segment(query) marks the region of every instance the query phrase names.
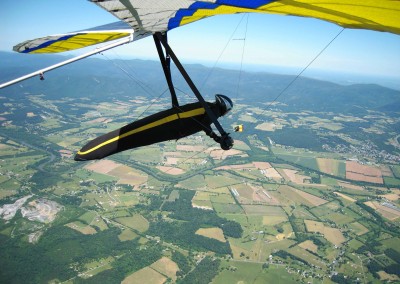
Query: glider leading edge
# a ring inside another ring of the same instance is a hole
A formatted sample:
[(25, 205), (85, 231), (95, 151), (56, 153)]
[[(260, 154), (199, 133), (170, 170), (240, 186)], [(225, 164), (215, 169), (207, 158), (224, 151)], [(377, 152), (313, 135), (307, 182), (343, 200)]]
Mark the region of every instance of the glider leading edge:
[[(215, 104), (206, 102), (168, 44), (167, 39), (167, 32), (177, 27), (215, 15), (255, 12), (317, 18), (348, 28), (366, 29), (400, 34), (400, 1), (396, 0), (236, 0), (206, 0), (200, 1), (186, 0), (153, 1), (143, 0), (89, 0), (111, 13), (122, 21), (86, 30), (65, 34), (50, 36), (26, 41), (15, 46), (13, 50), (22, 53), (53, 53), (66, 51), (112, 41), (109, 45), (72, 59), (49, 67), (0, 85), (0, 89), (37, 75), (42, 77), (43, 73), (108, 49), (152, 35), (154, 39), (171, 95), (172, 108), (137, 121), (97, 138), (90, 142), (77, 153), (75, 160), (99, 159), (117, 152), (166, 140), (177, 139), (203, 130), (226, 150), (232, 148), (233, 140), (218, 122), (218, 118), (227, 113), (233, 106), (232, 102), (227, 96), (217, 95)], [(170, 71), (171, 58), (179, 70), (199, 102), (183, 106), (179, 106)], [(217, 128), (219, 136), (212, 131), (211, 123)], [(236, 131), (242, 131), (242, 127), (238, 127)]]

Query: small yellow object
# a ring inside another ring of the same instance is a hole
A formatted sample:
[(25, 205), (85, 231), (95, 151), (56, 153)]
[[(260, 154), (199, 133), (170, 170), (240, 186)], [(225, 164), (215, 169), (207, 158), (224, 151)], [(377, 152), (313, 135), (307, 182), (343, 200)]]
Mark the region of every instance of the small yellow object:
[(237, 132), (242, 132), (243, 130), (243, 125), (238, 125), (234, 127), (234, 131)]

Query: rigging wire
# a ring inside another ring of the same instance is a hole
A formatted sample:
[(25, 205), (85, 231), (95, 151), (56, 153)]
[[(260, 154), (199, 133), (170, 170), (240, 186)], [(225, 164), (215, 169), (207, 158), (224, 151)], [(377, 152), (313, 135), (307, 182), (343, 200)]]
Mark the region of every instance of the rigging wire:
[[(105, 58), (113, 63), (113, 65), (119, 69), (133, 81), (139, 85), (145, 93), (154, 98), (154, 95), (153, 95), (155, 92), (150, 86), (140, 80), (135, 74), (132, 70), (127, 70), (125, 69), (130, 69), (130, 66), (127, 64), (125, 64), (125, 68), (122, 67), (121, 64), (118, 64), (115, 59), (113, 59), (107, 56), (103, 53), (101, 53)], [(114, 54), (119, 57), (120, 62), (125, 63), (125, 61), (120, 58), (114, 51)]]
[(274, 102), (276, 102), (283, 93), (290, 88), (293, 84), (309, 67), (318, 59), (321, 54), (325, 52), (325, 51), (339, 36), (345, 29), (346, 28), (341, 28), (341, 29), (331, 41), (327, 43), (323, 49), (303, 68), (299, 74), (297, 74), (295, 78), (290, 82), (289, 83), (267, 107), (267, 108), (271, 106)]
[[(263, 111), (256, 116), (254, 122), (249, 122), (249, 124), (255, 124), (260, 116), (264, 114), (266, 110), (270, 108), (272, 104), (273, 104), (291, 87), (300, 77), (325, 51), (341, 34), (345, 29), (346, 28), (341, 28), (339, 32), (332, 38), (312, 60), (294, 77), (278, 94), (263, 110)], [(243, 131), (242, 133), (241, 133), (237, 136), (241, 136), (244, 135)]]
[[(231, 34), (222, 50), (221, 51), (207, 75), (206, 77), (200, 86), (201, 86), (200, 89), (203, 89), (204, 86), (212, 74), (215, 70), (218, 63), (225, 52), (228, 46), (231, 42), (239, 27), (244, 19), (246, 15), (247, 14), (243, 14), (240, 20)], [(247, 27), (246, 25), (246, 29), (247, 31)]]
[(243, 71), (243, 67), (244, 57), (246, 45), (247, 35), (249, 18), (249, 14), (247, 14), (246, 20), (244, 38), (241, 40), (243, 40), (243, 44), (242, 49), (240, 67), (239, 72), (238, 85), (237, 83), (236, 98), (235, 96), (236, 100), (239, 96), (240, 85), (242, 77)]
[[(101, 53), (106, 59), (112, 61), (113, 64), (124, 73), (133, 81), (139, 85), (145, 93), (147, 93), (150, 97), (154, 98), (153, 99), (149, 106), (143, 110), (134, 120), (135, 121), (142, 117), (145, 112), (152, 108), (155, 103), (159, 101), (164, 94), (168, 91), (168, 88), (166, 89), (162, 92), (157, 97), (153, 95), (155, 92), (152, 88), (133, 75), (135, 73), (133, 72), (129, 72), (114, 60)], [(121, 62), (125, 62), (122, 59)], [(128, 64), (126, 66), (129, 68)], [(118, 55), (114, 52), (114, 54)]]

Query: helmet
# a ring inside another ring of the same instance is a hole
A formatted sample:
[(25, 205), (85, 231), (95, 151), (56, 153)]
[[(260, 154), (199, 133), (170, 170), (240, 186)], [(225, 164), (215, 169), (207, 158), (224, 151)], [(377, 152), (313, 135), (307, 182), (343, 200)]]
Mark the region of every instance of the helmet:
[(229, 112), (233, 107), (233, 103), (229, 97), (219, 94), (218, 94), (216, 95), (215, 96), (216, 100), (216, 104), (217, 104), (220, 110), (222, 116)]

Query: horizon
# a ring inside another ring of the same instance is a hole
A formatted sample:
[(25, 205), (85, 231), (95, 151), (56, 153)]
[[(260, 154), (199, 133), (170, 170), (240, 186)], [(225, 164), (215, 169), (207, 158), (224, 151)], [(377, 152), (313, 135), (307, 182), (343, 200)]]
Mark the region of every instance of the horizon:
[[(396, 76), (379, 76), (368, 74), (364, 74), (317, 69), (311, 68), (307, 68), (306, 72), (300, 75), (300, 77), (329, 82), (345, 86), (357, 84), (375, 84), (398, 91), (400, 91), (400, 82)], [(200, 65), (211, 69), (218, 68), (226, 70), (231, 70), (250, 73), (266, 73), (280, 75), (297, 76), (302, 69), (299, 67), (279, 66), (275, 65), (259, 64), (244, 64), (240, 66), (234, 62), (221, 62), (217, 65), (213, 62), (201, 60), (182, 60), (183, 65)], [(87, 58), (87, 59), (112, 60), (118, 60), (129, 61), (133, 60), (150, 61), (159, 63), (159, 58), (155, 57), (145, 57), (139, 58), (135, 57), (119, 56), (114, 57), (110, 54), (106, 56), (97, 54)], [(43, 55), (49, 57), (60, 57), (71, 58), (76, 56), (70, 53), (60, 53), (56, 54)], [(0, 50), (0, 53), (6, 53), (12, 56), (17, 56), (20, 54), (12, 52)], [(0, 84), (17, 78), (9, 78), (4, 80), (0, 77)], [(22, 76), (33, 71), (32, 69), (31, 71), (21, 72), (20, 76)], [(33, 57), (36, 55), (27, 55)]]

